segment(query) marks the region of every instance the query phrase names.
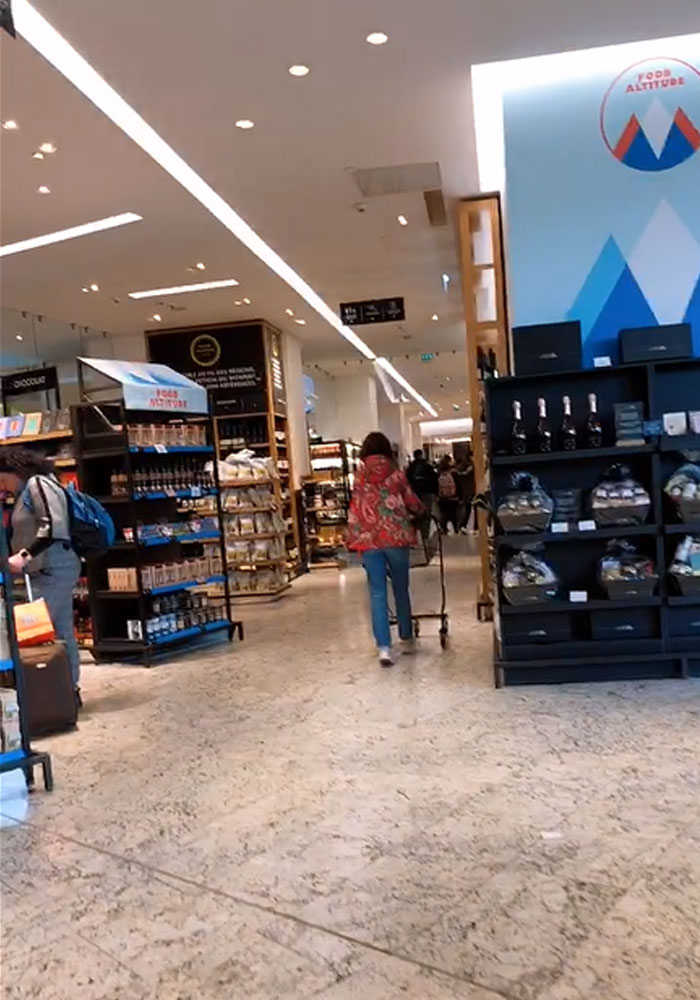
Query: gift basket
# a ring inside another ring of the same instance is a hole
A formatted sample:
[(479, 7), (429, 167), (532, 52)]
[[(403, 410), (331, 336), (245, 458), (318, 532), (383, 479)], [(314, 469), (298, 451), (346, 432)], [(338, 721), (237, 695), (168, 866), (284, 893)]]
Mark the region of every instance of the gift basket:
[(670, 573), (681, 593), (685, 596), (700, 596), (700, 535), (689, 535), (684, 537), (678, 546), (670, 569)]
[(641, 524), (645, 522), (651, 508), (651, 498), (642, 485), (633, 479), (629, 468), (623, 465), (615, 464), (609, 468), (591, 494), (591, 510), (598, 528)]
[(515, 472), (511, 479), (511, 489), (498, 504), (497, 517), (504, 532), (544, 532), (551, 522), (554, 505), (551, 498), (540, 485), (536, 477), (526, 472)]
[(599, 579), (610, 600), (619, 600), (633, 598), (652, 597), (658, 584), (658, 576), (652, 559), (638, 552), (633, 544), (625, 540), (613, 540), (608, 544), (606, 552), (599, 563)]
[(665, 491), (675, 507), (681, 521), (686, 522), (700, 521), (700, 464), (686, 463), (673, 473), (665, 487)]
[(507, 561), (502, 571), (502, 591), (509, 603), (513, 605), (525, 605), (540, 604), (556, 598), (559, 587), (559, 580), (552, 568), (540, 557), (540, 549), (519, 551)]

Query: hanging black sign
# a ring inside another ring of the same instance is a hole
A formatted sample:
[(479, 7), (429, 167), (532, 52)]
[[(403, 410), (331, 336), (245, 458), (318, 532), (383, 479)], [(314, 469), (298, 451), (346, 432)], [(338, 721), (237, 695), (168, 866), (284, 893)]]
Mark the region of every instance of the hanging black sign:
[(265, 410), (267, 402), (266, 385), (265, 350), (262, 326), (258, 324), (225, 326), (210, 328), (191, 328), (147, 334), (149, 361), (168, 365), (210, 391), (214, 413), (256, 412)]
[(404, 297), (395, 297), (386, 299), (368, 300), (340, 304), (340, 317), (344, 324), (350, 326), (403, 321), (405, 317)]
[(0, 0), (0, 28), (5, 30), (14, 38), (16, 34), (12, 12), (12, 7), (11, 0)]
[(54, 390), (58, 391), (57, 367), (46, 367), (15, 372), (1, 378), (1, 390), (3, 401), (9, 396), (20, 395)]

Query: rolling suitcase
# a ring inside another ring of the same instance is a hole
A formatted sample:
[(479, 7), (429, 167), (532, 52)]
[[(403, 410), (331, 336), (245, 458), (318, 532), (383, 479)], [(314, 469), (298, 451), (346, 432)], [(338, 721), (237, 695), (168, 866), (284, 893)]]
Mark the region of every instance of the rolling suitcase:
[(44, 736), (76, 726), (78, 714), (77, 701), (73, 687), (70, 666), (65, 646), (62, 642), (56, 641), (48, 644), (21, 648), (20, 653), (24, 671), (27, 707), (27, 721), (30, 739)]

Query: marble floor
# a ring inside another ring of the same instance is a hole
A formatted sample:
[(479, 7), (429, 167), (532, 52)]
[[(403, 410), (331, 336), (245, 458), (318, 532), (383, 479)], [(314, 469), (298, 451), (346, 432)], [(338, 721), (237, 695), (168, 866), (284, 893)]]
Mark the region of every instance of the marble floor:
[[(5, 1000), (274, 1000), (278, 998), (352, 1000), (698, 1000), (700, 985), (700, 682), (651, 682), (495, 691), (489, 666), (491, 627), (477, 624), (473, 611), (474, 561), (453, 540), (448, 579), (454, 643), (446, 654), (427, 633), (418, 654), (382, 671), (371, 656), (361, 571), (323, 572), (303, 578), (279, 605), (242, 609), (248, 633), (244, 645), (210, 647), (153, 668), (90, 665), (83, 671), (86, 708), (77, 732), (44, 741), (54, 757), (56, 791), (27, 797), (3, 778), (1, 849), (2, 995)], [(435, 570), (414, 571), (415, 603), (427, 609), (435, 600)]]

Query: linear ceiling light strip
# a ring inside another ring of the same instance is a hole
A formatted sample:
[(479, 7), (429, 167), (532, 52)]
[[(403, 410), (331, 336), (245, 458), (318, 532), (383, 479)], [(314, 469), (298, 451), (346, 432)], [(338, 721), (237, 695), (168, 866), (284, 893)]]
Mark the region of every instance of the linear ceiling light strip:
[(379, 366), (395, 380), (400, 385), (426, 410), (433, 416), (437, 418), (437, 412), (429, 402), (422, 396), (414, 388), (394, 367), (386, 358), (382, 357), (375, 358), (375, 365)]
[(291, 287), (326, 321), (368, 359), (374, 360), (375, 354), (354, 331), (347, 327), (311, 287), (236, 213), (234, 209), (202, 179), (158, 134), (26, 0), (14, 0), (13, 9), (15, 28), (35, 49), (197, 200), (250, 250)]
[(141, 216), (131, 212), (101, 219), (91, 222), (20, 241), (0, 247), (0, 257), (6, 256), (76, 238), (143, 220)]

